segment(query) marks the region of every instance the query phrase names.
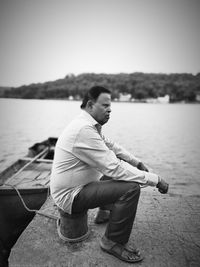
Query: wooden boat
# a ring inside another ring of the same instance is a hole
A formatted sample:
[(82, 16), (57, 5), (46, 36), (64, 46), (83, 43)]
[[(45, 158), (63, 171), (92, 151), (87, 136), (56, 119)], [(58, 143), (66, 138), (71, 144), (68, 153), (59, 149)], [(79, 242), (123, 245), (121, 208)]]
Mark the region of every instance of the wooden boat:
[(8, 258), (11, 249), (22, 232), (33, 218), (36, 212), (29, 210), (38, 210), (42, 206), (46, 199), (48, 194), (49, 188), (50, 175), (54, 153), (54, 148), (58, 138), (51, 137), (42, 142), (34, 144), (28, 151), (26, 157), (20, 159), (4, 170), (0, 175), (0, 267), (1, 265), (1, 259), (5, 257)]

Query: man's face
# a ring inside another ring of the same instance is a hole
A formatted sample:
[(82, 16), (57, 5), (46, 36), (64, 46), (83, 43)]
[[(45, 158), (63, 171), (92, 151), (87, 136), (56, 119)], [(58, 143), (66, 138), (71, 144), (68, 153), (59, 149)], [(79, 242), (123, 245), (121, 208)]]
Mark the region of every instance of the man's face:
[(102, 125), (106, 123), (109, 119), (110, 118), (111, 106), (111, 98), (110, 94), (106, 93), (101, 93), (96, 101), (96, 102), (93, 103), (92, 110), (91, 114), (98, 123)]

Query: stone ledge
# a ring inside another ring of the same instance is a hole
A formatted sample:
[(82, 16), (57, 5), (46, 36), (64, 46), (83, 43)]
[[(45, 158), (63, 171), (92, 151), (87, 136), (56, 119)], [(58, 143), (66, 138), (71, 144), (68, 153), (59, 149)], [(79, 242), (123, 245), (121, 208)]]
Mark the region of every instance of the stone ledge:
[[(137, 266), (150, 267), (163, 267), (168, 266), (173, 267), (200, 266), (200, 196), (162, 195), (155, 191), (147, 191), (143, 190), (141, 194), (136, 218), (130, 239), (130, 243), (135, 242), (140, 249), (145, 258), (143, 262), (137, 264)], [(88, 223), (90, 231), (90, 237), (85, 241), (74, 244), (65, 243), (59, 239), (56, 228), (56, 220), (37, 215), (20, 237), (12, 250), (9, 262), (11, 267), (62, 266), (85, 266), (116, 267), (116, 265), (125, 266), (134, 266), (131, 264), (124, 263), (102, 251), (99, 246), (100, 239), (104, 233), (106, 225), (95, 225), (93, 221), (96, 213), (96, 209), (89, 211), (89, 219)], [(58, 216), (58, 212), (53, 204), (50, 197), (40, 210), (54, 216)]]

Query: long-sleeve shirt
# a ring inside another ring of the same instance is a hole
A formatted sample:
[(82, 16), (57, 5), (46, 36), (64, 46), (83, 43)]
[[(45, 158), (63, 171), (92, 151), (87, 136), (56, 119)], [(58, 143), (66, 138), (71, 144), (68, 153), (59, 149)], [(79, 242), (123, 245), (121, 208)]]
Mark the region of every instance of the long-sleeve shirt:
[(136, 167), (140, 160), (126, 150), (121, 146), (106, 138), (101, 132), (101, 126), (90, 114), (83, 110), (80, 115), (76, 118), (66, 127), (61, 135), (58, 139), (55, 149), (55, 153), (54, 158), (50, 183), (51, 194), (57, 206), (70, 214), (74, 197), (78, 194), (84, 185), (94, 181), (98, 181), (101, 177), (103, 175), (119, 180), (132, 181), (145, 185), (155, 186), (158, 182), (158, 177), (156, 174), (138, 170)]

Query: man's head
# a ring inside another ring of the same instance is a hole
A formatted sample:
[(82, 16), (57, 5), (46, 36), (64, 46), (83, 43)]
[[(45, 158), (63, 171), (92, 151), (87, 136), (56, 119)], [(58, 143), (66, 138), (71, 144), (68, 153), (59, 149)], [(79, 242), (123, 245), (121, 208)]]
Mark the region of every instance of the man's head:
[(83, 109), (87, 111), (98, 123), (102, 125), (106, 123), (109, 119), (111, 110), (111, 92), (107, 89), (103, 87), (99, 86), (94, 86), (86, 93), (84, 97), (81, 105), (81, 109)]

